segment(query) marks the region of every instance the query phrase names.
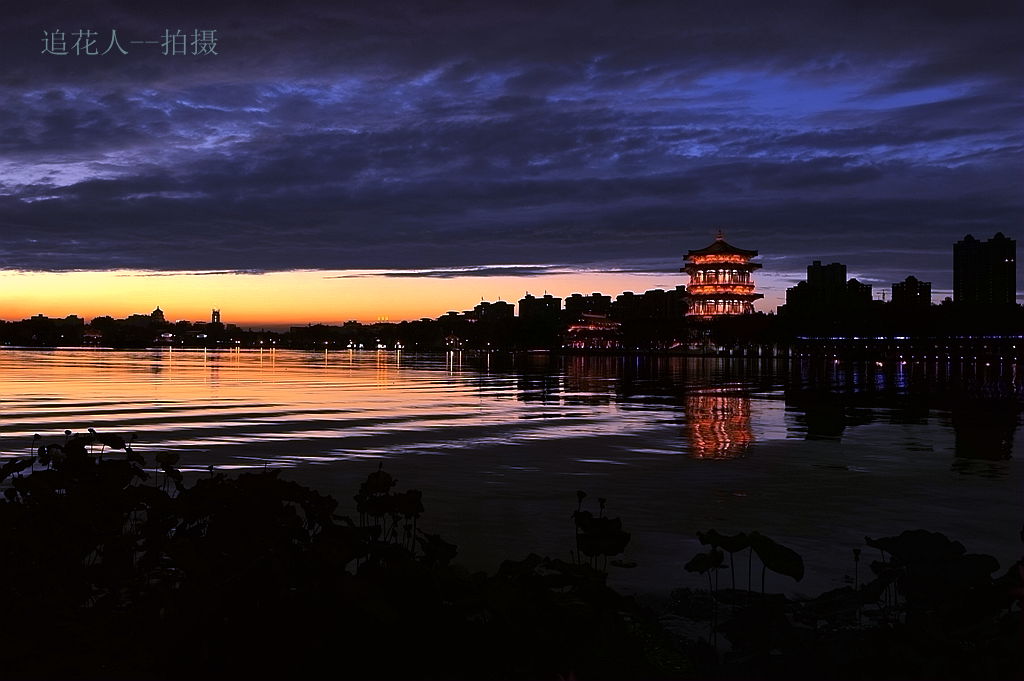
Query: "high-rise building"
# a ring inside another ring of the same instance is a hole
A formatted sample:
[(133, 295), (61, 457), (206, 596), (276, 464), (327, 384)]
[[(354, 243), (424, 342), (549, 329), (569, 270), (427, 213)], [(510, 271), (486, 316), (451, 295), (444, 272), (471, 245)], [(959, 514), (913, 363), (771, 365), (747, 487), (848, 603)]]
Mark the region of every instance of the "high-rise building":
[(528, 293), (526, 293), (524, 297), (518, 301), (520, 318), (525, 319), (539, 319), (543, 320), (558, 319), (561, 311), (561, 298), (545, 293), (540, 299)]
[(987, 241), (981, 242), (969, 234), (953, 245), (954, 269), (954, 301), (958, 303), (977, 305), (1012, 304), (1016, 299), (1016, 242), (999, 233)]
[(845, 264), (835, 262), (828, 265), (822, 265), (820, 261), (815, 260), (807, 269), (807, 283), (813, 288), (829, 295), (841, 296), (847, 285), (847, 268)]
[(921, 281), (911, 275), (902, 282), (892, 283), (892, 304), (897, 307), (905, 309), (911, 309), (928, 308), (931, 303), (931, 283)]
[(794, 287), (787, 289), (786, 296), (786, 308), (790, 313), (805, 312), (815, 314), (828, 310), (835, 310), (839, 307), (845, 307), (848, 296), (852, 289), (847, 280), (847, 266), (836, 262), (823, 266), (821, 261), (815, 260), (807, 269), (807, 276), (805, 281), (800, 282)]
[(847, 283), (847, 303), (854, 307), (865, 306), (870, 305), (872, 298), (872, 285), (864, 283), (855, 278), (851, 278)]
[(608, 315), (611, 310), (611, 305), (612, 301), (610, 296), (595, 292), (588, 296), (584, 296), (578, 293), (575, 293), (566, 298), (564, 302), (564, 310), (567, 319), (572, 320), (580, 319), (583, 314), (591, 314)]
[(217, 324), (221, 323), (221, 314), (219, 309), (212, 309), (211, 316), (211, 324)]
[(792, 320), (810, 321), (817, 325), (824, 323), (828, 325), (865, 312), (872, 305), (872, 286), (853, 278), (847, 280), (847, 266), (836, 262), (824, 266), (820, 261), (814, 261), (807, 268), (807, 279), (786, 290), (786, 304), (778, 310)]
[(682, 270), (691, 276), (687, 290), (690, 302), (687, 315), (708, 318), (724, 315), (748, 314), (753, 312), (753, 301), (763, 298), (763, 294), (756, 293), (751, 273), (763, 265), (749, 261), (758, 255), (757, 251), (737, 248), (725, 242), (723, 233), (719, 232), (714, 243), (702, 249), (690, 250), (685, 257), (686, 263)]
[(561, 306), (562, 301), (560, 297), (555, 297), (546, 293), (541, 297), (536, 297), (528, 293), (518, 301), (518, 311), (521, 324), (519, 339), (522, 346), (529, 349), (551, 349), (556, 347), (560, 344), (561, 319), (562, 315)]
[(483, 322), (490, 322), (507, 321), (513, 319), (514, 315), (514, 306), (506, 301), (499, 300), (493, 303), (484, 301), (474, 307), (472, 315), (472, 318)]
[(618, 320), (632, 320), (641, 317), (641, 306), (642, 296), (637, 295), (631, 291), (625, 291), (616, 297), (611, 306), (611, 316)]
[(680, 285), (671, 290), (654, 289), (646, 291), (641, 298), (640, 305), (641, 315), (646, 318), (668, 320), (683, 317), (686, 312), (686, 287)]
[(671, 290), (656, 289), (648, 290), (640, 296), (630, 291), (625, 292), (616, 297), (611, 306), (611, 316), (621, 321), (636, 320), (670, 320), (682, 318), (685, 314), (686, 308), (686, 287), (681, 285)]

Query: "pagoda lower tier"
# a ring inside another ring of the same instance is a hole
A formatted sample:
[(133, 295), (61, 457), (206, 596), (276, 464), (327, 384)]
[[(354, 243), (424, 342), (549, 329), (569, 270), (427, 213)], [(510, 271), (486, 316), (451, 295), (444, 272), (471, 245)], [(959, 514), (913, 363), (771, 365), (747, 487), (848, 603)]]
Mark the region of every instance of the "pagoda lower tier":
[(753, 304), (755, 300), (763, 298), (763, 294), (754, 293), (726, 292), (719, 293), (694, 293), (689, 295), (689, 308), (687, 315), (692, 316), (711, 317), (725, 315), (733, 315), (750, 314), (754, 312)]

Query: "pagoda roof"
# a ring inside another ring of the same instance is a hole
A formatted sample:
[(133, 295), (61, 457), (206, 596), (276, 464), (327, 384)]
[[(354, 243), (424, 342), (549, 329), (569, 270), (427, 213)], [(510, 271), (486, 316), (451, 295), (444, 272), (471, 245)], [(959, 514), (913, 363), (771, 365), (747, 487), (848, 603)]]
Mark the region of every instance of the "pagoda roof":
[(692, 250), (688, 251), (686, 258), (694, 256), (731, 254), (732, 255), (739, 255), (751, 258), (758, 256), (758, 250), (751, 250), (741, 249), (734, 246), (725, 241), (723, 236), (719, 235), (712, 244), (702, 249)]

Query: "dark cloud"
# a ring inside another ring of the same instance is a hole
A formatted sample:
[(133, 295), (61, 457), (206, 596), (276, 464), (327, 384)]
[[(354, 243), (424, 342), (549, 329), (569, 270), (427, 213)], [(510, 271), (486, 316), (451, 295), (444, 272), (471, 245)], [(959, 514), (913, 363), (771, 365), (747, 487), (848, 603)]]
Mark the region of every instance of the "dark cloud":
[(443, 279), (468, 277), (513, 276), (533, 276), (549, 274), (562, 274), (575, 271), (571, 267), (546, 265), (526, 266), (507, 265), (501, 266), (457, 267), (438, 269), (372, 270), (367, 272), (338, 275), (334, 275), (328, 278), (360, 278), (380, 276), (394, 278), (439, 278)]
[[(175, 3), (147, 9), (111, 2), (13, 3), (0, 36), (0, 191), (1, 267), (24, 269), (140, 269), (205, 272), (351, 268), (394, 271), (387, 276), (478, 276), (549, 273), (552, 261), (570, 269), (601, 261), (610, 267), (701, 246), (720, 224), (737, 241), (797, 273), (811, 258), (843, 260), (866, 277), (891, 278), (901, 271), (932, 274), (937, 288), (949, 285), (949, 249), (964, 234), (1014, 233), (1024, 213), (1019, 186), (1023, 165), (1021, 3), (778, 3), (578, 2), (545, 7), (523, 3), (312, 3), (256, 9), (251, 3)], [(159, 46), (132, 46), (127, 56), (41, 55), (43, 30), (67, 33), (90, 28), (105, 42), (114, 28), (123, 39), (155, 40), (166, 30), (217, 29), (217, 56), (162, 56)], [(904, 248), (916, 240), (935, 245), (924, 251)]]
[(222, 275), (249, 275), (258, 276), (266, 273), (264, 270), (230, 270), (208, 271), (167, 271), (169, 272), (156, 271), (121, 273), (117, 276), (132, 277), (152, 277), (175, 276), (199, 276)]
[(589, 263), (529, 265), (491, 265), (426, 269), (365, 270), (330, 276), (327, 278), (358, 278), (375, 277), (398, 278), (437, 278), (444, 279), (470, 277), (514, 277), (584, 273), (619, 274), (677, 274), (679, 270), (679, 263), (675, 261), (627, 260), (610, 263)]

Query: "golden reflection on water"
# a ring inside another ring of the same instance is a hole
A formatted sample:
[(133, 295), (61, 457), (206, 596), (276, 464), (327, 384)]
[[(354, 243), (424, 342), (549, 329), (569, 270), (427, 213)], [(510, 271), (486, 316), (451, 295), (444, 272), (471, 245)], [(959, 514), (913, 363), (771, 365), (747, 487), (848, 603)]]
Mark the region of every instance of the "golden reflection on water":
[(411, 389), (416, 382), (444, 393), (447, 383), (437, 372), (414, 378), (403, 370), (400, 353), (380, 352), (365, 358), (356, 358), (351, 351), (333, 351), (319, 357), (310, 353), (280, 353), (275, 349), (257, 350), (191, 351), (165, 349), (140, 351), (0, 351), (0, 401), (3, 407), (0, 435), (6, 436), (0, 445), (5, 452), (7, 438), (31, 431), (78, 429), (92, 426), (147, 431), (228, 431), (239, 422), (267, 425), (267, 430), (287, 431), (290, 425), (300, 437), (310, 422), (323, 423), (325, 413), (347, 414), (356, 406), (363, 417), (398, 419), (437, 403), (428, 390)]
[(687, 395), (686, 400), (686, 421), (685, 436), (689, 441), (691, 456), (698, 458), (726, 459), (744, 456), (750, 446), (755, 440), (751, 420), (751, 402), (749, 396), (712, 394), (701, 392)]
[[(867, 533), (898, 533), (904, 520), (961, 538), (972, 537), (971, 551), (996, 553), (1007, 537), (1017, 542), (1020, 515), (998, 509), (1018, 508), (1021, 453), (1018, 401), (994, 394), (989, 401), (942, 391), (952, 381), (930, 369), (916, 378), (911, 368), (858, 375), (805, 370), (800, 364), (673, 358), (481, 356), (462, 351), (436, 355), (333, 349), (306, 352), (272, 349), (211, 351), (0, 350), (0, 456), (25, 456), (35, 433), (62, 438), (64, 430), (137, 433), (136, 449), (146, 457), (164, 449), (179, 452), (186, 472), (290, 466), (288, 474), (346, 501), (380, 460), (406, 484), (429, 490), (432, 530), (500, 559), (535, 551), (555, 556), (568, 549), (572, 531), (564, 525), (580, 488), (609, 498), (634, 532), (638, 569), (627, 578), (648, 584), (678, 584), (684, 562), (698, 549), (693, 533), (715, 526), (732, 530), (762, 529), (805, 554), (809, 575), (842, 575), (835, 547)], [(898, 383), (905, 374), (923, 388), (911, 391)], [(967, 459), (983, 453), (996, 460)], [(975, 516), (961, 509), (986, 509)]]
[(0, 455), (24, 454), (23, 443), (34, 435), (89, 428), (137, 434), (149, 451), (178, 448), (219, 464), (247, 454), (246, 448), (261, 448), (261, 455), (285, 464), (296, 453), (345, 459), (363, 455), (392, 456), (405, 452), (438, 453), (499, 443), (516, 443), (632, 432), (650, 427), (650, 413), (622, 414), (607, 397), (591, 402), (577, 399), (576, 390), (609, 391), (608, 379), (582, 387), (559, 381), (553, 395), (556, 412), (520, 398), (520, 384), (514, 373), (487, 371), (489, 358), (477, 358), (484, 372), (469, 368), (465, 353), (409, 358), (403, 351), (331, 349), (309, 352), (270, 349), (188, 350), (162, 349), (132, 351), (80, 350), (1, 350), (0, 360)]

